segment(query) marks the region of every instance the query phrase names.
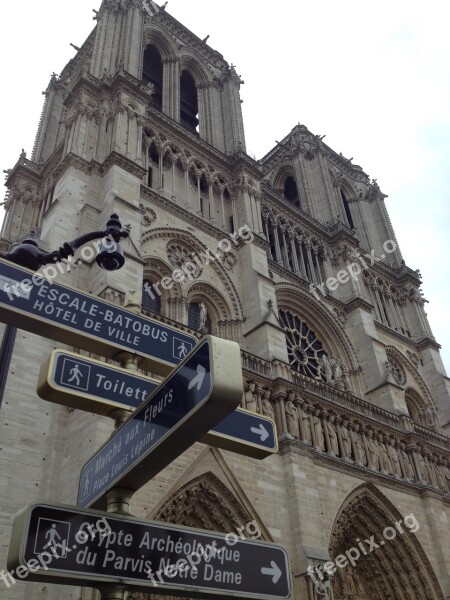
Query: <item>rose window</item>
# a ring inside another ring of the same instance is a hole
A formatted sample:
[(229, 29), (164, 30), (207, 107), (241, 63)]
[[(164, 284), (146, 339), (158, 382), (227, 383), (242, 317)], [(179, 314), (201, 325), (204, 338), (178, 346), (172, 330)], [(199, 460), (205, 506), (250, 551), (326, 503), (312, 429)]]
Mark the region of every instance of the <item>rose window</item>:
[(279, 319), (281, 326), (285, 332), (289, 361), (292, 370), (313, 378), (321, 377), (320, 370), (321, 359), (325, 353), (321, 342), (316, 336), (315, 332), (303, 321), (297, 316), (287, 311), (279, 311)]
[(198, 257), (194, 251), (190, 251), (185, 247), (176, 243), (169, 243), (167, 247), (167, 256), (172, 266), (176, 269), (180, 269), (185, 268), (193, 278), (198, 278), (201, 274), (203, 269), (202, 268)]

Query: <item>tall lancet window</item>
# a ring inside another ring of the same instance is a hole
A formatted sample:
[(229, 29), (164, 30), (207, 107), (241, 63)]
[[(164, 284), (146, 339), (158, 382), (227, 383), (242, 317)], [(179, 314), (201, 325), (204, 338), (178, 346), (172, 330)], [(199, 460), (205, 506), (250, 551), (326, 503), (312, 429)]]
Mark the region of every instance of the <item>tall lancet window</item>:
[(152, 44), (147, 46), (144, 53), (143, 66), (143, 81), (147, 86), (149, 88), (152, 100), (152, 104), (160, 110), (162, 109), (163, 68), (161, 56), (157, 48)]
[(294, 205), (300, 207), (300, 200), (297, 187), (295, 180), (292, 176), (288, 176), (285, 181), (284, 186), (284, 198)]
[(180, 121), (183, 126), (197, 133), (198, 133), (198, 127), (199, 123), (198, 116), (198, 99), (197, 90), (194, 79), (188, 71), (184, 70), (182, 73), (180, 81)]
[(347, 222), (350, 228), (353, 229), (355, 228), (354, 223), (351, 212), (350, 205), (343, 190), (341, 188), (340, 192), (346, 217), (347, 218)]

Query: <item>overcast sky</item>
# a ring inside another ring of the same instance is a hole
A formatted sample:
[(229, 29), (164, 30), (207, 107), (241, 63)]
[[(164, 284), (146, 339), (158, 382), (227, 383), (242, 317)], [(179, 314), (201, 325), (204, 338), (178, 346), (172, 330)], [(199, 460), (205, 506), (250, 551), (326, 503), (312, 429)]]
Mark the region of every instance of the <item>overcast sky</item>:
[[(218, 2), (210, 0), (169, 0), (167, 10), (202, 39), (209, 34), (208, 44), (236, 66), (245, 83), (241, 90), (248, 152), (260, 159), (300, 121), (316, 134), (326, 135), (325, 142), (376, 178), (383, 192), (389, 196), (385, 201), (407, 265), (422, 270), (424, 296), (429, 300), (426, 310), (437, 341), (443, 345), (442, 356), (450, 374), (450, 335), (448, 266), (450, 251), (450, 168), (450, 36), (448, 30), (450, 7), (447, 0), (380, 0), (371, 3), (354, 0), (332, 0), (263, 2), (254, 0)], [(2, 80), (0, 166), (3, 170), (14, 165), (23, 146), (30, 157), (42, 106), (44, 90), (53, 71), (59, 73), (75, 52), (70, 43), (80, 46), (95, 24), (92, 9), (99, 9), (100, 0), (79, 0), (72, 2), (57, 0), (4, 2), (0, 27), (1, 75)]]

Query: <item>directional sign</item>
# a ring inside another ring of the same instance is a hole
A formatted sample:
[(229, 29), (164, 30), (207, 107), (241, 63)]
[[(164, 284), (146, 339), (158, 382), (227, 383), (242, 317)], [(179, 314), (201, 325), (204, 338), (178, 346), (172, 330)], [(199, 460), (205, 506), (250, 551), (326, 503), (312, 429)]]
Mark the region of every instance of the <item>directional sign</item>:
[(207, 598), (226, 597), (256, 599), (288, 599), (291, 595), (291, 581), (288, 557), (284, 547), (264, 542), (242, 539), (236, 534), (222, 535), (170, 524), (147, 521), (97, 511), (76, 509), (62, 505), (33, 504), (21, 511), (14, 520), (7, 566), (14, 578), (58, 584), (67, 584), (96, 587), (112, 584), (149, 593)]
[[(117, 408), (128, 410), (138, 407), (149, 395), (159, 383), (154, 380), (99, 361), (62, 350), (54, 350), (47, 361), (42, 364), (37, 391), (40, 397), (46, 400), (67, 406), (103, 415), (107, 415)], [(275, 424), (270, 418), (238, 408), (209, 431), (200, 441), (204, 443), (255, 458), (261, 459), (278, 451), (278, 447)]]
[(37, 390), (39, 396), (43, 399), (67, 406), (107, 416), (112, 410), (121, 409), (129, 410), (140, 406), (160, 383), (156, 380), (129, 372), (124, 369), (73, 353), (63, 350), (54, 350), (47, 361), (41, 367)]
[(83, 468), (81, 473), (78, 500), (79, 506), (91, 506), (113, 487), (119, 487), (137, 490), (194, 443), (204, 436), (208, 431), (237, 407), (242, 397), (243, 387), (242, 371), (239, 345), (235, 342), (207, 336), (173, 372), (108, 440)]
[(276, 433), (276, 426), (272, 419), (240, 408), (238, 408), (230, 414), (204, 436), (201, 441), (212, 446), (225, 449), (251, 457), (260, 459), (265, 457), (278, 451), (278, 445)]
[(143, 363), (155, 372), (166, 374), (184, 358), (197, 342), (195, 337), (152, 319), (140, 316), (93, 296), (47, 279), (29, 270), (4, 260), (0, 259), (0, 321), (112, 359), (121, 350), (130, 351), (143, 357)]

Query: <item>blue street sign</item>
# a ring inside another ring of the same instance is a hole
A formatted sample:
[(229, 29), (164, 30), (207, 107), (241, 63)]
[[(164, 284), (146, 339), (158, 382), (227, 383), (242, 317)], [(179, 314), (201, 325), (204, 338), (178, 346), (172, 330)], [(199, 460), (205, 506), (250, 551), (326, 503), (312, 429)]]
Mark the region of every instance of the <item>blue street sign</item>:
[(191, 335), (147, 317), (140, 316), (91, 295), (46, 279), (40, 275), (4, 260), (0, 259), (0, 321), (23, 329), (112, 359), (121, 349), (143, 356), (143, 363), (155, 372), (166, 374), (183, 359), (196, 344), (198, 339)]
[(292, 589), (289, 559), (283, 546), (254, 539), (246, 539), (239, 527), (240, 536), (233, 532), (222, 534), (160, 522), (139, 520), (132, 517), (62, 505), (32, 504), (17, 514), (14, 520), (7, 562), (8, 573), (4, 582), (9, 582), (9, 577), (58, 584), (97, 587), (115, 585), (153, 595), (179, 595), (206, 598), (227, 598), (254, 600), (287, 599), (291, 597)]
[[(107, 415), (118, 408), (128, 410), (137, 408), (160, 383), (142, 375), (133, 374), (123, 369), (69, 352), (61, 350), (54, 350), (47, 361), (42, 365), (37, 390), (40, 398), (67, 406), (103, 415)], [(209, 431), (201, 441), (210, 445), (260, 459), (277, 452), (278, 448), (275, 423), (268, 417), (238, 408)]]
[(47, 361), (42, 365), (37, 390), (39, 396), (43, 399), (74, 408), (104, 415), (110, 414), (113, 410), (120, 409), (128, 410), (136, 408), (142, 404), (160, 383), (156, 380), (136, 374), (131, 373), (127, 370), (70, 352), (61, 350), (54, 350)]
[(275, 422), (271, 419), (267, 417), (238, 408), (214, 427), (203, 437), (201, 441), (210, 445), (228, 450), (258, 459), (263, 458), (278, 451), (278, 445)]
[(238, 343), (207, 336), (174, 371), (130, 417), (85, 465), (81, 471), (78, 499), (78, 506), (91, 506), (113, 487), (119, 487), (137, 490), (206, 433), (238, 406), (242, 396), (243, 386), (240, 350)]

